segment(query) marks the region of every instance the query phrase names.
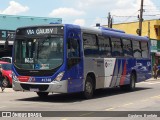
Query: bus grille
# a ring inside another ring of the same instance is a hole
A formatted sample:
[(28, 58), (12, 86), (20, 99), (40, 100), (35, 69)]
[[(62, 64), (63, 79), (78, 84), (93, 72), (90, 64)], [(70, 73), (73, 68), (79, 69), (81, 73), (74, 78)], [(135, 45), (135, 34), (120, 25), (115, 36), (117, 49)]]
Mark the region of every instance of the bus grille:
[(39, 85), (33, 84), (35, 85), (27, 84), (21, 84), (21, 87), (25, 90), (31, 90), (29, 89), (34, 88), (39, 89), (39, 91), (46, 91), (48, 89), (49, 85)]

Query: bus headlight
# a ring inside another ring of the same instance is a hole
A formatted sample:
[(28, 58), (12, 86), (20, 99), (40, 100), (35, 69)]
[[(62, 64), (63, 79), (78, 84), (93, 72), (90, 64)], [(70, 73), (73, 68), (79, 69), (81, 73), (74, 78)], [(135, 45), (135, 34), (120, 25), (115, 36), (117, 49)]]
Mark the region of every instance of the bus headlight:
[(60, 72), (62, 73), (59, 73), (55, 79), (55, 81), (60, 81), (62, 78), (64, 74), (64, 72)]
[(17, 81), (19, 81), (17, 77), (13, 71), (12, 73), (12, 80)]

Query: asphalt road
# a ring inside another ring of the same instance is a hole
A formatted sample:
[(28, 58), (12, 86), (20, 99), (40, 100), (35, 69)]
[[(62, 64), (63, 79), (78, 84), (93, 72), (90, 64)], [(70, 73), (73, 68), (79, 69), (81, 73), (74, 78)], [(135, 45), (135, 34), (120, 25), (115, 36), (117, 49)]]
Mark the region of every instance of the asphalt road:
[[(118, 116), (128, 115), (129, 116), (125, 119), (138, 119), (151, 120), (154, 118), (158, 119), (156, 115), (157, 115), (155, 112), (151, 115), (155, 114), (154, 116), (147, 116), (146, 118), (141, 118), (141, 116), (133, 116), (138, 113), (131, 113), (130, 111), (160, 111), (160, 79), (156, 80), (151, 79), (144, 82), (138, 83), (135, 85), (137, 86), (135, 91), (133, 92), (124, 92), (119, 89), (120, 88), (108, 89), (100, 90), (96, 91), (94, 98), (89, 100), (85, 100), (81, 95), (81, 93), (71, 94), (50, 94), (48, 98), (44, 99), (40, 99), (34, 92), (16, 92), (11, 89), (12, 88), (7, 88), (4, 92), (0, 92), (0, 111), (4, 112), (5, 111), (36, 111), (34, 112), (42, 111), (61, 111), (59, 112), (51, 112), (41, 113), (42, 117), (43, 116), (48, 114), (55, 117), (52, 118), (48, 118), (48, 119), (55, 120), (55, 119), (60, 120), (64, 120), (85, 119), (87, 116), (87, 120), (92, 120), (97, 119), (95, 116), (99, 117), (98, 119), (103, 120), (113, 119), (117, 120), (117, 117), (111, 118), (109, 118), (113, 115)], [(150, 115), (152, 113), (147, 113), (147, 115)], [(109, 116), (111, 116), (106, 118), (107, 114)], [(123, 114), (122, 111), (126, 111)], [(75, 111), (73, 112), (68, 112), (69, 111)], [(124, 118), (120, 118), (118, 119), (123, 119), (124, 120)], [(81, 111), (79, 112), (74, 112), (76, 111)], [(117, 112), (117, 111), (121, 111), (122, 112)]]

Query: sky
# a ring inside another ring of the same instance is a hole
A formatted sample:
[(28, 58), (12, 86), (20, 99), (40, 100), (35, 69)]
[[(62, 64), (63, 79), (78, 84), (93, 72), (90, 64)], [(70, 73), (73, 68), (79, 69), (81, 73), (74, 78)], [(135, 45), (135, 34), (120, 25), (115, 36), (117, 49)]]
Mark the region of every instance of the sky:
[[(62, 18), (62, 23), (68, 23), (75, 24), (83, 26), (95, 26), (97, 22), (98, 23), (102, 25), (107, 25), (108, 21), (107, 19), (108, 15), (109, 11), (110, 12), (113, 18), (113, 23), (122, 23), (129, 22), (138, 21), (137, 17), (139, 13), (141, 0), (0, 0), (0, 14), (17, 15), (27, 16), (44, 17)], [(160, 19), (160, 1), (158, 0), (144, 0), (144, 14), (143, 18), (144, 20), (151, 19)]]

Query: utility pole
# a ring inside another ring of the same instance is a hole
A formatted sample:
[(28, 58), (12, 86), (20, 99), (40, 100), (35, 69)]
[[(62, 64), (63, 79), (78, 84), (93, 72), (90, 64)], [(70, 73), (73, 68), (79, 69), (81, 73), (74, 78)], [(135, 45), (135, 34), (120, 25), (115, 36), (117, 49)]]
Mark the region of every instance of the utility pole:
[(148, 36), (150, 40), (150, 22), (148, 22)]
[(113, 16), (111, 17), (110, 28), (112, 28), (113, 24)]
[(108, 28), (112, 27), (111, 26), (111, 15), (109, 11), (108, 16)]
[(142, 34), (142, 28), (143, 16), (143, 4), (144, 0), (141, 0), (140, 15), (139, 18), (139, 26), (138, 35), (141, 36)]

